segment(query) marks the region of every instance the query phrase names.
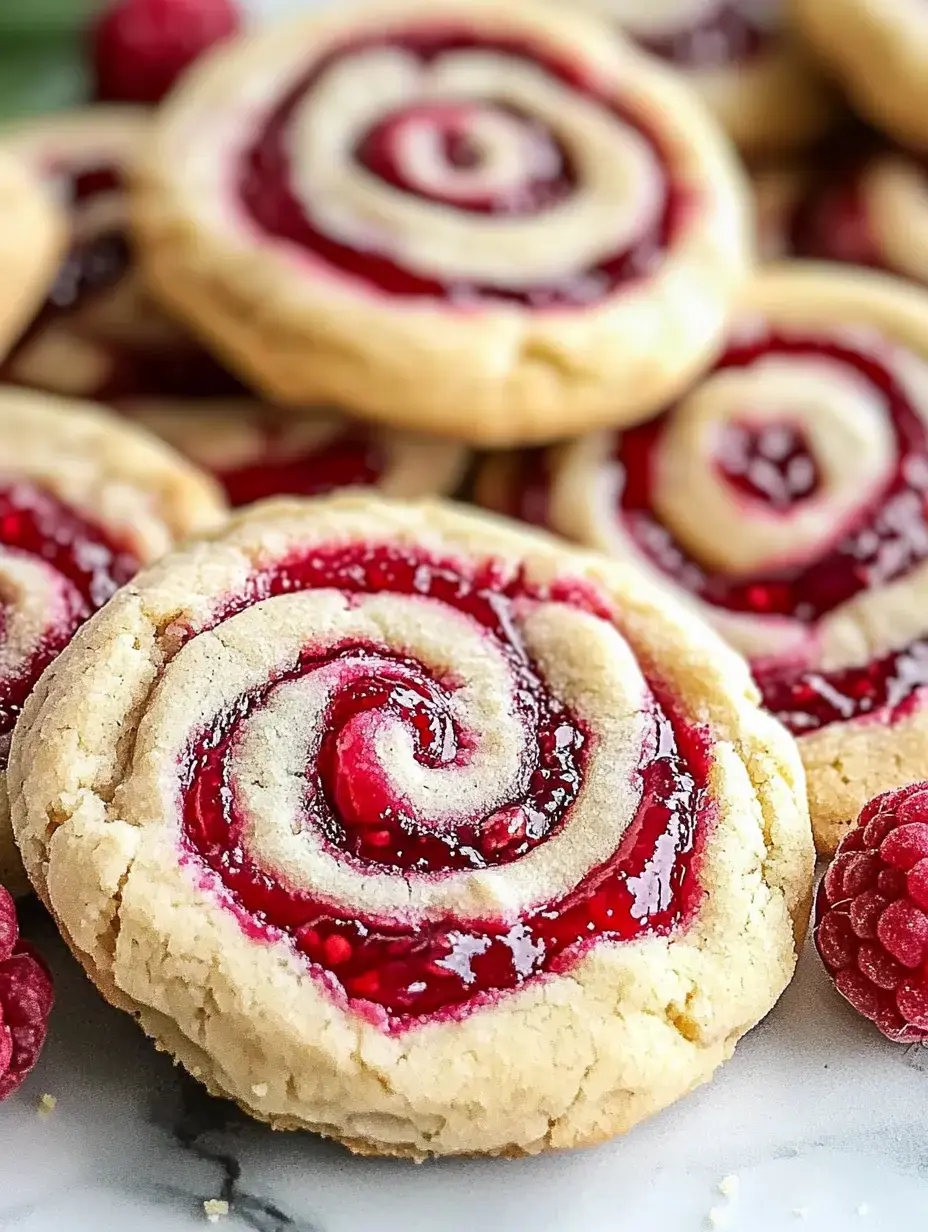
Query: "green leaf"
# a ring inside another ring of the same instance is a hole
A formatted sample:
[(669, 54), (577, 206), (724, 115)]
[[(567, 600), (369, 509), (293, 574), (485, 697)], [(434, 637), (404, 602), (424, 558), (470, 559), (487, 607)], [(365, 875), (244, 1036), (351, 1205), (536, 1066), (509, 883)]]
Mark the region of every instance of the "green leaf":
[(17, 43), (14, 49), (0, 39), (0, 119), (8, 119), (77, 105), (86, 100), (88, 93), (88, 76), (81, 39), (75, 36)]
[(41, 39), (79, 31), (85, 26), (93, 12), (101, 7), (100, 0), (0, 0), (0, 49), (7, 39)]

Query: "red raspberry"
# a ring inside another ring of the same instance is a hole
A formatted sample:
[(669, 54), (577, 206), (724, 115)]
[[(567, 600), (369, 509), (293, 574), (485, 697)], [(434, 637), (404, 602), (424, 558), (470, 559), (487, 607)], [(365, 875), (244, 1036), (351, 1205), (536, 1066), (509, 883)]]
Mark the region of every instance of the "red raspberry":
[(0, 885), (0, 1102), (16, 1090), (36, 1063), (45, 1039), (48, 1019), (53, 1003), (53, 991), (51, 977), (42, 959), (27, 942), (19, 940), (14, 903), (9, 893)]
[(906, 1043), (928, 1039), (928, 782), (921, 782), (877, 796), (865, 806), (854, 829), (843, 839), (819, 887), (816, 903), (815, 944), (839, 992), (889, 1039)]
[(113, 102), (157, 103), (167, 94), (183, 70), (215, 43), (236, 33), (242, 23), (236, 0), (119, 0), (102, 15), (91, 32), (91, 46), (96, 82), (96, 98)]

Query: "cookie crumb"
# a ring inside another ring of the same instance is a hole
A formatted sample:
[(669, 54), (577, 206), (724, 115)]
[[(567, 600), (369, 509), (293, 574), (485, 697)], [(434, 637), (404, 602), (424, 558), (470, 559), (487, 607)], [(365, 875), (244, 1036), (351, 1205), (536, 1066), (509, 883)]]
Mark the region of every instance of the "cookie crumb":
[(728, 1174), (719, 1181), (717, 1188), (720, 1194), (730, 1199), (734, 1198), (738, 1193), (740, 1181), (737, 1175), (733, 1174)]
[(266, 1082), (254, 1084), (251, 1087), (252, 1094), (259, 1098), (264, 1098), (268, 1093), (269, 1088)]
[(870, 1212), (870, 1208), (868, 1203), (864, 1202), (857, 1206), (857, 1215), (860, 1217), (864, 1217), (868, 1216)]
[(52, 1095), (44, 1092), (37, 1101), (37, 1110), (40, 1115), (47, 1115), (54, 1111), (57, 1105), (57, 1098)]
[(711, 1229), (720, 1229), (726, 1227), (728, 1223), (728, 1215), (726, 1211), (720, 1207), (716, 1207), (711, 1209), (706, 1217), (706, 1226)]
[(219, 1219), (228, 1216), (230, 1210), (229, 1201), (222, 1199), (208, 1199), (203, 1202), (203, 1208), (207, 1221), (211, 1223), (217, 1223)]

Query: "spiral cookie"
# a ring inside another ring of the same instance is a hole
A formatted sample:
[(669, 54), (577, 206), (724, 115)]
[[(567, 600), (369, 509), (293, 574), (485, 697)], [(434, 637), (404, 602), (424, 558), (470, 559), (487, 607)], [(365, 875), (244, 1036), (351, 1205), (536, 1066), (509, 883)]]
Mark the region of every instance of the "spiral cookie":
[(790, 0), (798, 28), (846, 88), (854, 104), (866, 118), (902, 142), (921, 148), (928, 148), (928, 13), (920, 0), (808, 0)]
[(685, 88), (618, 39), (604, 39), (598, 23), (538, 4), (503, 6), (492, 0), (448, 0), (439, 11), (427, 0), (388, 0), (373, 7), (334, 8), (235, 44), (202, 61), (162, 110), (140, 171), (136, 218), (152, 283), (165, 301), (198, 325), (260, 388), (285, 403), (332, 402), (400, 427), (441, 432), (480, 444), (541, 440), (590, 425), (640, 420), (699, 368), (715, 345), (746, 258), (745, 192), (724, 139)]
[(349, 487), (375, 487), (388, 496), (410, 498), (453, 493), (463, 480), (468, 462), (468, 451), (454, 443), (351, 422), (338, 412), (319, 410), (298, 420), (248, 400), (185, 403), (132, 400), (122, 406), (132, 418), (171, 443), (220, 481), (233, 507), (280, 495), (318, 496)]
[(829, 125), (835, 113), (834, 97), (785, 26), (784, 0), (650, 0), (583, 0), (584, 5), (614, 22), (644, 49), (674, 67), (694, 87), (741, 149), (751, 155), (792, 149), (816, 139)]
[(36, 308), (53, 274), (63, 240), (64, 222), (42, 191), (40, 183), (13, 158), (0, 152), (0, 284), (4, 290), (0, 302), (0, 356), (25, 325)]
[(0, 883), (16, 894), (28, 889), (12, 838), (4, 773), (13, 725), (36, 679), (67, 643), (78, 626), (143, 565), (164, 553), (177, 539), (218, 523), (223, 505), (211, 482), (157, 441), (90, 405), (9, 389), (0, 393)]
[(919, 159), (901, 150), (868, 140), (861, 145), (822, 151), (816, 161), (766, 173), (756, 181), (761, 255), (768, 259), (790, 255), (846, 263), (894, 272), (913, 281), (928, 283), (928, 173)]
[(16, 156), (53, 195), (70, 220), (70, 244), (39, 313), (0, 371), (5, 381), (50, 392), (111, 403), (132, 396), (179, 398), (244, 396), (241, 385), (180, 328), (164, 316), (144, 292), (129, 244), (126, 177), (149, 122), (144, 108), (99, 106), (18, 123), (0, 128), (0, 146)]
[(451, 505), (401, 506), (363, 495), (266, 504), (237, 516), (225, 532), (175, 553), (137, 579), (90, 622), (34, 692), (16, 732), (11, 762), (15, 826), (31, 876), (93, 980), (211, 1088), (279, 1127), (310, 1127), (366, 1152), (405, 1155), (532, 1152), (594, 1141), (623, 1130), (707, 1078), (786, 985), (807, 911), (812, 860), (801, 767), (790, 737), (760, 709), (742, 661), (633, 571)]
[(496, 465), (482, 478), (482, 499), (624, 558), (634, 557), (678, 589), (751, 659), (765, 703), (798, 736), (808, 778), (813, 825), (820, 850), (831, 851), (867, 798), (923, 774), (928, 743), (928, 302), (923, 292), (887, 278), (798, 263), (761, 276), (722, 359), (692, 392), (653, 423), (618, 436), (592, 435), (554, 452)]

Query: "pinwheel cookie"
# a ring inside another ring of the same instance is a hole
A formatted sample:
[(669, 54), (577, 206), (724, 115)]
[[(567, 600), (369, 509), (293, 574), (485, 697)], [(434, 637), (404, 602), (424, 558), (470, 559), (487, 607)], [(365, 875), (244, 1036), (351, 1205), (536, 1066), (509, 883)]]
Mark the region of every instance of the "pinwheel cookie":
[(685, 596), (751, 659), (765, 703), (798, 737), (807, 772), (812, 818), (820, 850), (831, 851), (867, 798), (920, 776), (928, 755), (928, 299), (924, 292), (885, 277), (797, 263), (759, 277), (720, 361), (690, 393), (654, 422), (619, 435), (594, 434), (555, 451), (492, 463), (480, 483), (483, 501), (533, 519), (616, 556), (636, 559)]
[(143, 565), (164, 553), (177, 539), (217, 524), (224, 508), (214, 485), (160, 442), (91, 406), (8, 388), (0, 394), (0, 884), (19, 894), (28, 888), (12, 839), (4, 774), (13, 726), (25, 699), (40, 674), (68, 642), (77, 627)]
[(148, 112), (136, 107), (100, 106), (23, 122), (0, 128), (0, 146), (16, 156), (57, 200), (70, 221), (70, 244), (54, 280), (49, 269), (46, 302), (0, 371), (3, 380), (55, 393), (109, 402), (134, 396), (184, 398), (244, 395), (241, 385), (179, 327), (172, 322), (146, 297), (129, 243), (126, 175), (148, 125)]
[(832, 122), (836, 110), (834, 97), (799, 43), (787, 28), (785, 0), (650, 0), (583, 0), (584, 6), (603, 15), (649, 52), (675, 68), (694, 87), (741, 149), (750, 156), (805, 145), (820, 136)]
[(237, 506), (278, 495), (317, 496), (348, 487), (375, 487), (389, 496), (408, 498), (453, 493), (463, 480), (469, 459), (468, 451), (452, 442), (356, 423), (335, 411), (318, 410), (295, 419), (252, 401), (165, 402), (134, 398), (120, 405), (135, 420), (165, 439), (219, 479), (231, 504)]
[(792, 973), (811, 894), (812, 848), (800, 763), (792, 739), (761, 709), (743, 661), (636, 572), (494, 519), (436, 503), (405, 507), (363, 495), (310, 502), (271, 502), (234, 517), (227, 530), (168, 555), (100, 611), (41, 680), (18, 724), (11, 761), (16, 832), (29, 870), (74, 951), (99, 987), (212, 1089), (280, 1128), (310, 1127), (364, 1152), (403, 1155), (534, 1152), (596, 1141), (623, 1130), (706, 1079), (779, 995)]
[(0, 152), (0, 285), (2, 289), (0, 300), (0, 356), (26, 324), (39, 303), (53, 274), (64, 239), (65, 225), (36, 178), (13, 157)]
[(928, 146), (928, 12), (921, 0), (844, 0), (790, 0), (798, 28), (848, 91), (854, 104), (866, 118), (901, 142), (924, 149)]
[(136, 219), (151, 283), (168, 306), (186, 316), (271, 398), (290, 404), (330, 401), (398, 427), (439, 432), (477, 443), (543, 440), (587, 426), (641, 420), (704, 363), (717, 343), (747, 256), (746, 193), (728, 145), (698, 101), (669, 73), (588, 18), (540, 5), (502, 5), (493, 0), (387, 0), (372, 7), (338, 6), (236, 43), (201, 61), (161, 111), (139, 173)]

